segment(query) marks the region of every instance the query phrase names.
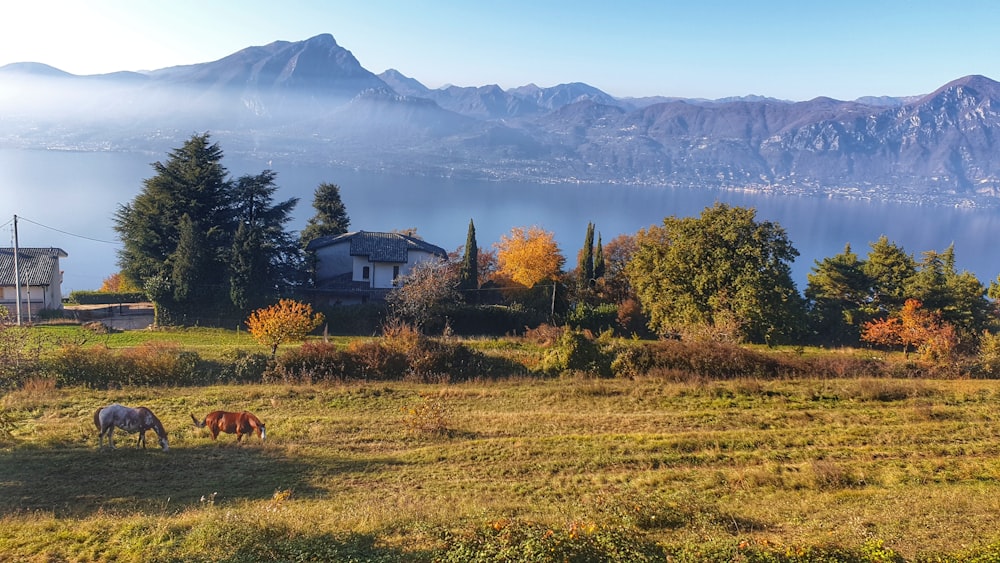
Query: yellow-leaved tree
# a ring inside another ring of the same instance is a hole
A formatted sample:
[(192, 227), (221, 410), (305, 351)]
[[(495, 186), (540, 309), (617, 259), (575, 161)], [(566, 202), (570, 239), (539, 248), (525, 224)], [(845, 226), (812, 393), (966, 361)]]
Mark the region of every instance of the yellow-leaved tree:
[(324, 319), (323, 313), (313, 313), (311, 305), (289, 299), (282, 299), (276, 304), (256, 310), (251, 314), (246, 323), (250, 332), (260, 344), (271, 347), (271, 358), (275, 357), (277, 349), (282, 343), (305, 340), (306, 335), (320, 325)]
[(564, 259), (552, 233), (536, 226), (526, 228), (522, 227), (514, 227), (508, 235), (502, 235), (500, 241), (495, 244), (497, 265), (496, 276), (509, 279), (514, 282), (529, 288), (544, 280), (557, 278), (563, 266)]

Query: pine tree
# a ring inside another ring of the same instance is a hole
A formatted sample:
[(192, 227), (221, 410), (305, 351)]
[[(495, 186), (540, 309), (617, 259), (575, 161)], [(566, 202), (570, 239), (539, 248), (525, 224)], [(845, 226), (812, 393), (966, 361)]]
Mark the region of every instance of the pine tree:
[(464, 291), (465, 298), (468, 300), (474, 300), (474, 290), (478, 288), (478, 266), (479, 256), (475, 228), (472, 218), (470, 219), (462, 264), (460, 272), (460, 277), (458, 286), (459, 290)]
[(307, 221), (307, 225), (303, 230), (300, 237), (302, 248), (306, 247), (310, 241), (323, 236), (338, 235), (347, 232), (350, 224), (350, 220), (340, 194), (340, 189), (338, 185), (329, 183), (322, 183), (315, 189), (313, 206), (317, 213)]

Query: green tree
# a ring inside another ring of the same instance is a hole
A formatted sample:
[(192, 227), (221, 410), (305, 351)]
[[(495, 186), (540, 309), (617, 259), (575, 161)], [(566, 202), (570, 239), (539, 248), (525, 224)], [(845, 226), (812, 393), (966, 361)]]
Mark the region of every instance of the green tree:
[(987, 298), (987, 289), (973, 274), (966, 272), (959, 273), (956, 269), (954, 246), (950, 245), (944, 252), (924, 251), (922, 259), (917, 265), (915, 274), (908, 278), (905, 287), (906, 295), (921, 302), (925, 310), (938, 314), (942, 321), (954, 327), (960, 343), (969, 349), (976, 344), (981, 333), (990, 327), (996, 317), (992, 314), (992, 308)]
[(594, 266), (593, 277), (598, 280), (602, 279), (606, 271), (606, 266), (600, 232), (597, 236), (597, 241), (594, 258)]
[(811, 273), (807, 277), (808, 282), (805, 295), (810, 304), (809, 313), (810, 326), (820, 342), (841, 345), (854, 345), (859, 342), (862, 327), (871, 317), (872, 312), (871, 299), (873, 293), (871, 279), (864, 273), (864, 264), (852, 250), (848, 243), (842, 253), (815, 263)]
[[(185, 300), (192, 298), (200, 302), (225, 303), (228, 270), (225, 266), (233, 226), (226, 169), (220, 164), (224, 153), (206, 134), (192, 136), (181, 148), (173, 150), (166, 161), (153, 163), (155, 175), (145, 180), (141, 192), (129, 203), (120, 206), (115, 215), (115, 229), (124, 245), (118, 254), (119, 265), (126, 280), (139, 287), (156, 287), (155, 296), (149, 295), (164, 317), (187, 313), (198, 306)], [(162, 291), (167, 287), (175, 287), (174, 291)]]
[(900, 310), (907, 298), (906, 288), (908, 281), (916, 272), (916, 266), (913, 257), (905, 252), (903, 248), (891, 242), (883, 235), (875, 242), (870, 244), (870, 251), (863, 265), (863, 271), (870, 279), (872, 283), (872, 305), (881, 315)]
[(348, 232), (350, 221), (346, 208), (341, 198), (339, 185), (329, 183), (321, 183), (314, 192), (313, 207), (316, 211), (315, 215), (308, 220), (306, 226), (301, 233), (300, 239), (302, 248), (306, 247), (312, 240), (324, 236), (338, 235)]
[(779, 225), (768, 221), (757, 222), (755, 210), (719, 204), (705, 209), (699, 218), (665, 218), (662, 226), (641, 230), (637, 236), (637, 248), (627, 268), (630, 283), (649, 318), (650, 328), (662, 335), (678, 332), (709, 331), (715, 335), (754, 342), (777, 342), (789, 339), (800, 331), (804, 321), (804, 306), (791, 277), (789, 264), (798, 254)]
[(581, 290), (585, 290), (589, 289), (594, 278), (594, 242), (595, 228), (593, 222), (588, 222), (586, 231), (584, 244), (579, 255), (577, 272), (578, 278), (578, 286)]
[(283, 228), (291, 220), (291, 213), (298, 202), (298, 198), (292, 198), (276, 203), (272, 201), (278, 188), (275, 182), (276, 173), (266, 170), (255, 176), (243, 175), (235, 182), (232, 193), (234, 215), (238, 223), (231, 251), (230, 266), (230, 297), (237, 310), (244, 311), (259, 307), (276, 298), (281, 287), (300, 285), (302, 281), (303, 262), (301, 249), (294, 238)]
[(465, 247), (459, 275), (458, 288), (463, 294), (467, 301), (476, 301), (475, 291), (479, 286), (479, 254), (475, 228), (472, 218), (470, 219)]

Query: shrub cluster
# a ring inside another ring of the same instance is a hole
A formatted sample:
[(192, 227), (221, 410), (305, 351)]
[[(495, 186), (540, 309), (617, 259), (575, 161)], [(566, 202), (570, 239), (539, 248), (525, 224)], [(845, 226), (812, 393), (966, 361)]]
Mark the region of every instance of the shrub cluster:
[(407, 336), (389, 336), (376, 340), (354, 340), (344, 349), (333, 344), (320, 342), (309, 342), (278, 357), (270, 370), (265, 375), (265, 380), (302, 383), (322, 381), (375, 380), (409, 380), (427, 382), (460, 381), (511, 376), (510, 364), (475, 351), (462, 344), (432, 339), (415, 333)]
[(896, 376), (893, 365), (877, 359), (845, 356), (826, 356), (808, 359), (795, 355), (765, 354), (733, 344), (719, 342), (669, 340), (650, 343), (633, 343), (615, 346), (611, 363), (611, 370), (616, 377), (658, 376), (673, 380), (700, 379), (711, 379), (722, 380), (748, 377), (766, 379), (791, 377), (846, 378), (884, 377)]
[(51, 358), (47, 360), (47, 369), (56, 374), (59, 385), (81, 385), (93, 388), (130, 385), (190, 385), (203, 383), (206, 370), (200, 368), (201, 360), (197, 353), (183, 350), (176, 344), (157, 342), (150, 342), (118, 352), (105, 348), (93, 347), (87, 348), (74, 344), (64, 346)]

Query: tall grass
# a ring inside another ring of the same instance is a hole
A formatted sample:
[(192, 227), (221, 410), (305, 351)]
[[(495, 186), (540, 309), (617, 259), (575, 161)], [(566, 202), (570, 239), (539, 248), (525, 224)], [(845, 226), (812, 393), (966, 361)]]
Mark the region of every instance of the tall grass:
[[(220, 561), (288, 560), (443, 561), (759, 560), (764, 561), (956, 561), (1000, 553), (995, 517), (1000, 507), (1000, 427), (994, 422), (1000, 382), (967, 380), (797, 379), (670, 380), (661, 378), (606, 379), (563, 377), (433, 384), (399, 381), (185, 387), (57, 388), (41, 381), (3, 395), (0, 405), (11, 431), (0, 444), (0, 553), (13, 560)], [(170, 432), (171, 451), (133, 449), (132, 440), (119, 439), (119, 450), (97, 451), (92, 409), (112, 401), (151, 407)], [(268, 425), (268, 441), (238, 445), (230, 434), (213, 441), (189, 419), (219, 408), (254, 411)]]

